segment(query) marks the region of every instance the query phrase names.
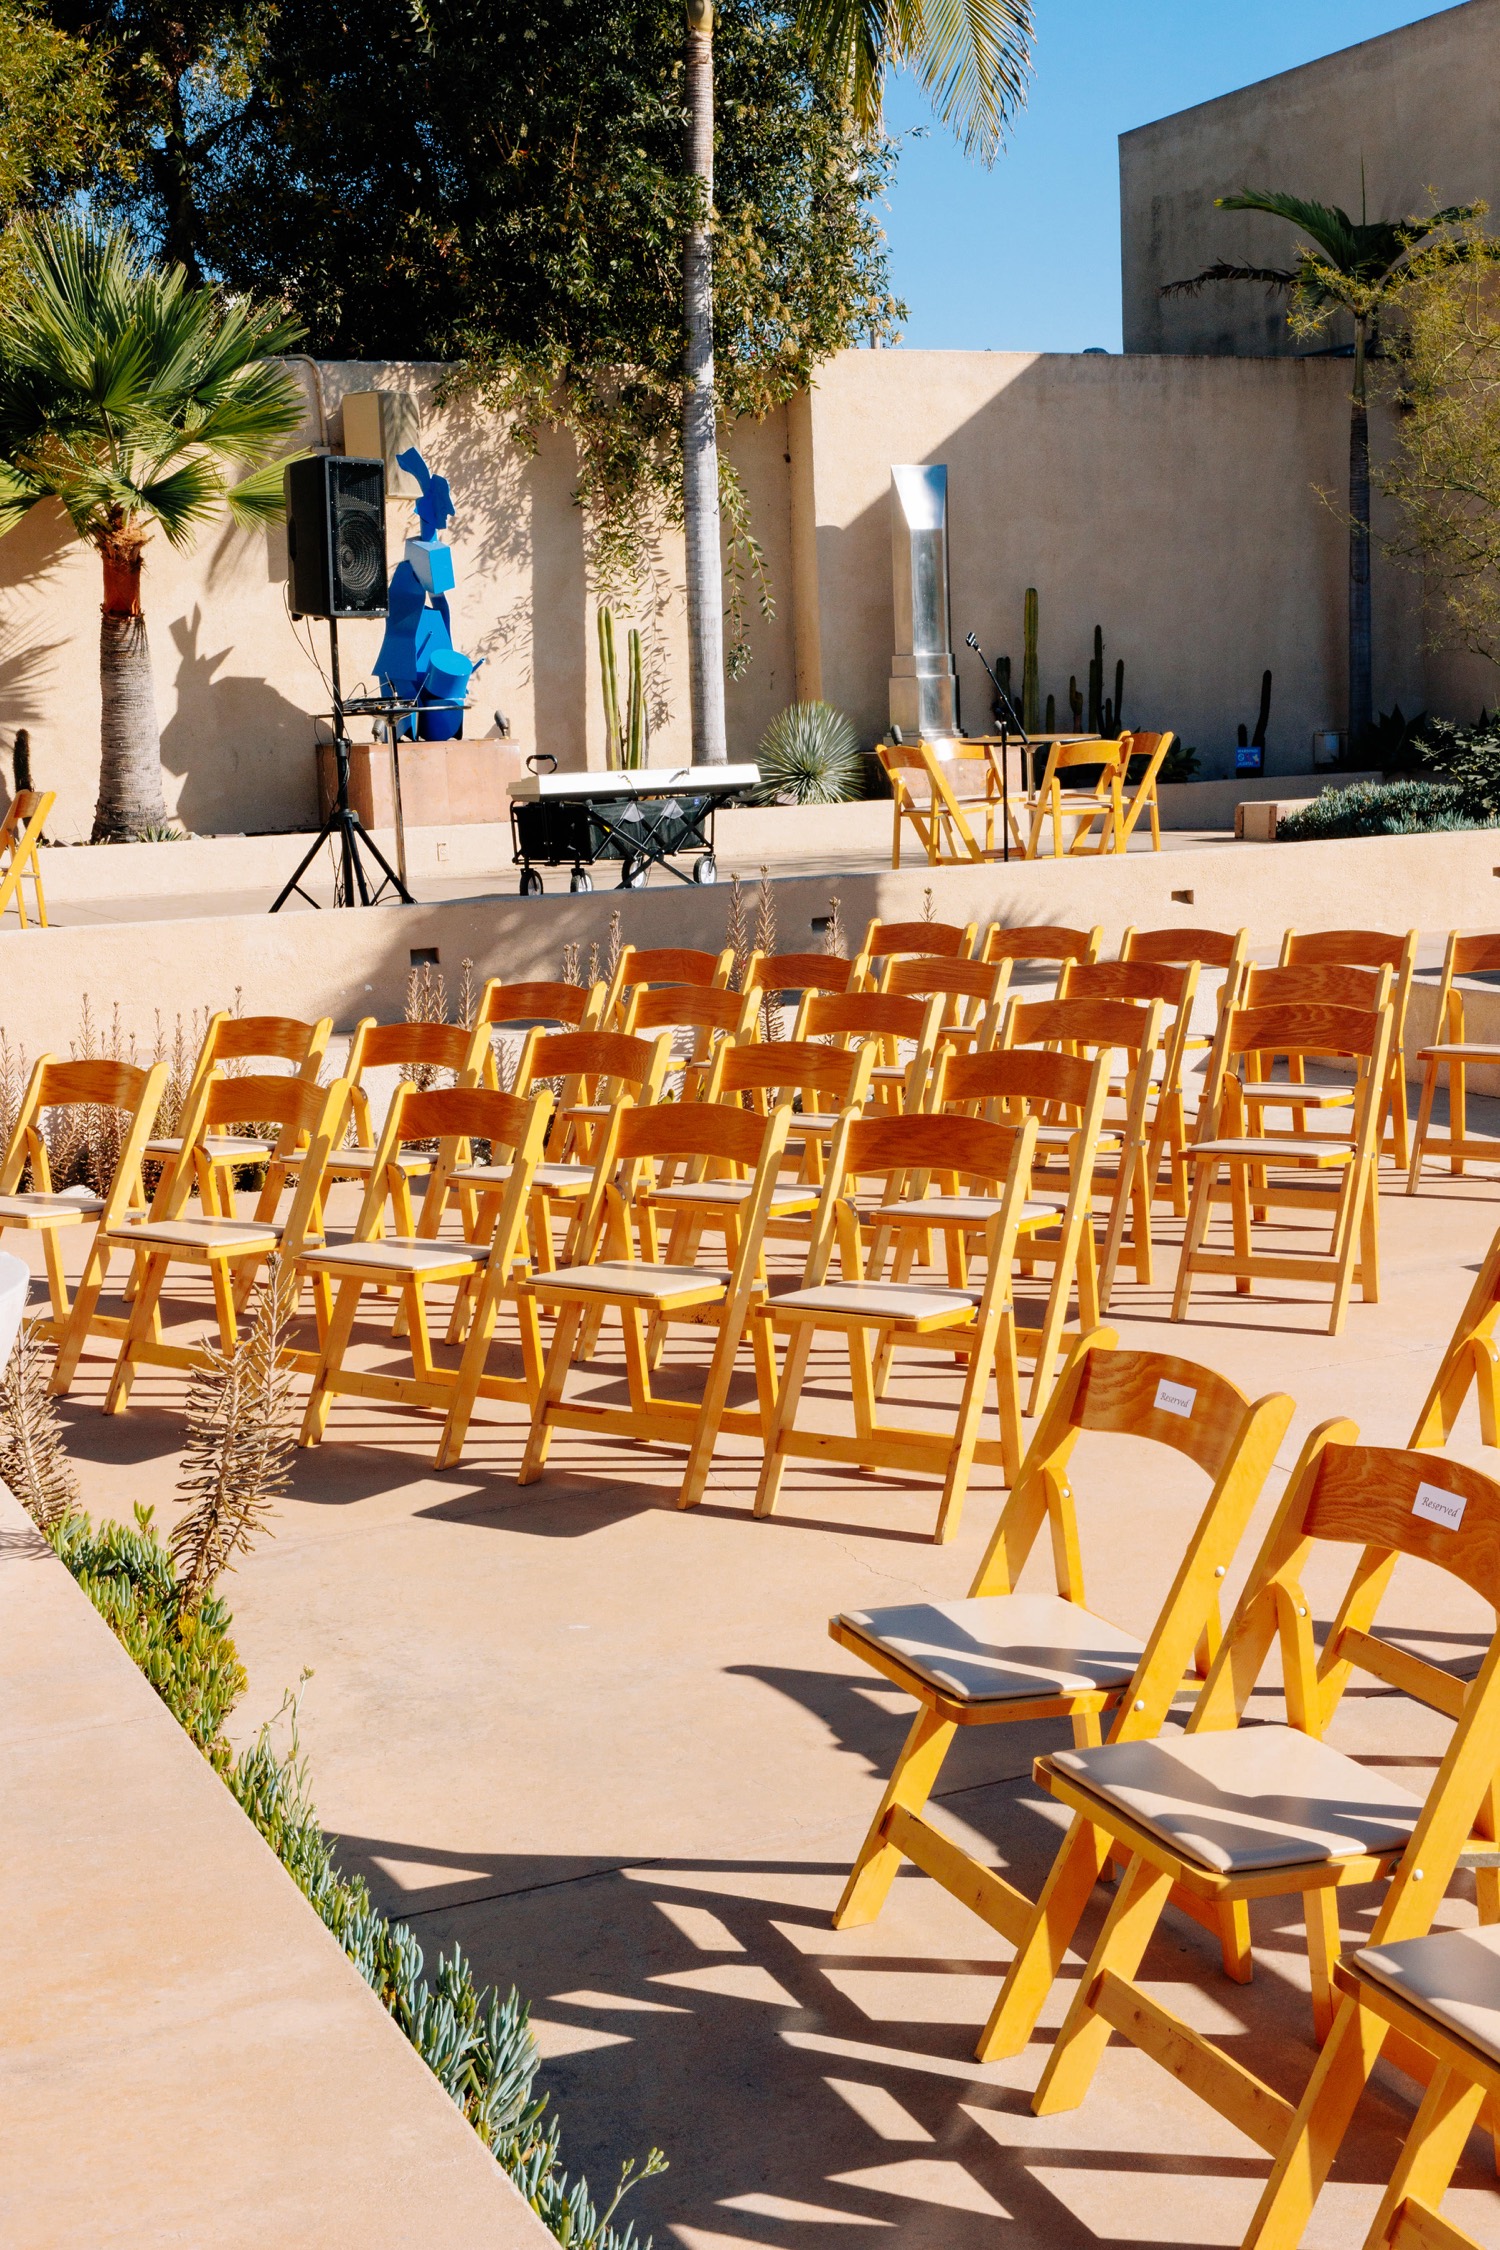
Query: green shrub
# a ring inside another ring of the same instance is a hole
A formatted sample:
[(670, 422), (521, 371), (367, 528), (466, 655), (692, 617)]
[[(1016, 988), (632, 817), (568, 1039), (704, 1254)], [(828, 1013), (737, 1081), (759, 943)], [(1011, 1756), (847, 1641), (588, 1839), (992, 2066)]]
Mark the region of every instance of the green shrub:
[(854, 728), (842, 713), (823, 702), (790, 705), (771, 722), (762, 738), (757, 755), (763, 782), (757, 796), (764, 803), (825, 804), (851, 801), (862, 796), (865, 784), (864, 761)]
[(609, 2204), (599, 2210), (584, 2179), (570, 2180), (561, 2167), (560, 2124), (533, 2087), (539, 2064), (526, 2006), (514, 1988), (503, 2001), (493, 1989), (477, 1987), (461, 1950), (439, 1957), (435, 1980), (426, 1978), (423, 1950), (411, 1930), (375, 1909), (363, 1879), (344, 1877), (316, 1814), (297, 1740), (295, 1698), (290, 1699), (291, 1743), (283, 1755), (273, 1749), (268, 1727), (237, 1760), (221, 1728), (248, 1682), (231, 1638), (229, 1608), (211, 1592), (191, 1605), (176, 1580), (172, 1554), (154, 1531), (152, 1509), (137, 1505), (134, 1527), (71, 1513), (47, 1532), (60, 1556), (184, 1729), (209, 1761), (350, 1959), (543, 2222), (569, 2250), (650, 2250), (629, 2224), (617, 2229), (613, 2216), (629, 2187), (665, 2169), (665, 2158), (654, 2148), (641, 2168), (627, 2162)]
[(1279, 821), (1278, 835), (1281, 840), (1332, 840), (1337, 838), (1472, 830), (1496, 824), (1494, 817), (1471, 812), (1464, 791), (1451, 783), (1419, 780), (1398, 780), (1386, 783), (1365, 783), (1327, 792)]
[(1425, 722), (1422, 752), (1425, 761), (1443, 784), (1456, 789), (1464, 811), (1472, 816), (1469, 825), (1488, 826), (1500, 817), (1500, 728), (1482, 719), (1478, 726), (1465, 729), (1447, 721), (1430, 719)]

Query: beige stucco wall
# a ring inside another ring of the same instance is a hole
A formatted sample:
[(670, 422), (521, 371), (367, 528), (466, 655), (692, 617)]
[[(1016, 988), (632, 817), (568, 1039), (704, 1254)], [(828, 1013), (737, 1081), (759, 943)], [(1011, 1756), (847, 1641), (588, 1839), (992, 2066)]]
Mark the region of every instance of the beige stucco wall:
[(1126, 352), (1293, 353), (1304, 348), (1287, 334), (1283, 301), (1246, 285), (1217, 284), (1195, 297), (1160, 298), (1159, 287), (1222, 259), (1264, 265), (1285, 265), (1291, 232), (1268, 217), (1216, 211), (1213, 199), (1246, 187), (1280, 189), (1359, 212), (1363, 163), (1369, 214), (1392, 218), (1446, 204), (1483, 199), (1500, 211), (1500, 0), (1469, 0), (1405, 27), (1125, 134), (1120, 141), (1124, 338)]
[[(942, 461), (949, 467), (953, 622), (968, 725), (987, 725), (988, 691), (962, 637), (972, 627), (991, 654), (1020, 655), (1024, 588), (1040, 589), (1043, 681), (1065, 722), (1069, 673), (1085, 681), (1095, 622), (1104, 629), (1108, 678), (1124, 656), (1128, 721), (1171, 727), (1202, 753), (1205, 775), (1229, 771), (1237, 722), (1253, 722), (1262, 669), (1275, 674), (1268, 770), (1304, 771), (1313, 728), (1343, 724), (1345, 531), (1318, 489), (1337, 493), (1346, 469), (1346, 373), (1337, 362), (869, 351), (844, 354), (821, 370), (812, 394), (730, 440), (772, 581), (774, 616), (750, 606), (751, 665), (727, 690), (731, 756), (750, 758), (768, 719), (795, 696), (822, 694), (849, 712), (867, 742), (884, 731), (892, 644), (889, 490), (893, 462)], [(434, 404), (438, 368), (326, 366), (329, 440), (341, 441), (341, 399), (350, 388), (414, 387), (424, 403), (424, 445), (455, 488), (458, 645), (487, 659), (475, 682), (470, 734), (484, 735), (503, 709), (519, 748), (550, 750), (566, 768), (603, 763), (595, 613), (570, 443), (550, 435), (528, 459), (492, 415)], [(307, 645), (326, 655), (325, 627), (292, 628), (285, 606), (285, 535), (220, 526), (184, 554), (152, 542), (146, 590), (170, 809), (200, 834), (306, 825), (314, 810), (313, 720), (328, 702)], [(56, 835), (87, 835), (98, 777), (97, 565), (59, 517), (40, 508), (0, 542), (0, 754), (28, 726), (38, 781), (59, 791)], [(640, 621), (655, 646), (653, 763), (678, 764), (689, 755), (680, 535), (668, 530), (640, 593), (617, 604), (620, 626)], [(1447, 703), (1424, 673), (1412, 580), (1379, 566), (1376, 583), (1377, 701), (1473, 712), (1494, 690), (1465, 674)], [(380, 626), (342, 628), (346, 686), (373, 662)], [(412, 517), (390, 504), (392, 557)]]

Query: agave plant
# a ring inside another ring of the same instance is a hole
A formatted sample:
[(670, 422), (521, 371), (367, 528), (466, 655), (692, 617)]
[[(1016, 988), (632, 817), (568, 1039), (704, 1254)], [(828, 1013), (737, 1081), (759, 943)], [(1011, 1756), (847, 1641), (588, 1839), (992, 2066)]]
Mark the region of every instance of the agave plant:
[(845, 715), (823, 702), (790, 705), (771, 722), (762, 738), (757, 757), (763, 781), (759, 794), (761, 802), (789, 801), (796, 804), (823, 804), (845, 802), (863, 795), (864, 762), (856, 733)]
[(181, 548), (225, 508), (240, 523), (271, 521), (282, 513), (281, 465), (266, 458), (297, 430), (304, 409), (296, 381), (274, 358), (299, 334), (277, 311), (227, 301), (215, 289), (190, 287), (180, 266), (166, 271), (145, 259), (127, 230), (64, 218), (43, 218), (18, 225), (0, 315), (0, 536), (40, 501), (60, 502), (77, 536), (93, 545), (102, 564), (100, 788), (93, 833), (96, 842), (161, 833), (167, 828), (152, 672), (141, 601), (142, 563), (153, 525)]

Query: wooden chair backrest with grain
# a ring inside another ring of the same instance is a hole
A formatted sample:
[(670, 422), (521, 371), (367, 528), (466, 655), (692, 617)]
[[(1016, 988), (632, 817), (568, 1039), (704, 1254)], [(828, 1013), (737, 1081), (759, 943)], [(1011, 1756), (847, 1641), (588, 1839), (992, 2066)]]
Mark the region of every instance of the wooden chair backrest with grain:
[(1159, 1000), (1164, 1010), (1161, 1078), (1158, 1082), (1157, 1106), (1180, 1101), (1183, 1067), (1198, 978), (1198, 962), (1191, 960), (1181, 965), (1144, 962), (1102, 962), (1064, 965), (1059, 978), (1058, 1000), (1093, 999), (1139, 1003)]
[[(1123, 786), (1130, 794), (1123, 806), (1115, 850), (1122, 852), (1128, 848), (1129, 839), (1143, 812), (1148, 813), (1154, 850), (1160, 850), (1159, 777), (1161, 768), (1175, 740), (1171, 731), (1157, 733), (1135, 732), (1122, 737), (1123, 763)], [(1146, 759), (1145, 769), (1132, 785), (1128, 767), (1137, 757)]]
[(727, 947), (716, 953), (684, 948), (644, 948), (628, 945), (622, 949), (607, 988), (601, 1021), (611, 1028), (620, 1028), (630, 993), (637, 986), (677, 985), (698, 988), (728, 987), (734, 970), (734, 949)]
[(476, 1139), (489, 1143), (492, 1163), (510, 1165), (510, 1175), (495, 1202), (495, 1223), (488, 1236), (507, 1276), (524, 1249), (526, 1209), (536, 1165), (542, 1156), (553, 1104), (551, 1087), (543, 1085), (523, 1093), (505, 1093), (470, 1080), (456, 1086), (424, 1089), (407, 1080), (398, 1085), (387, 1114), (355, 1232), (358, 1243), (381, 1238), (388, 1174), (410, 1143), (437, 1143), (418, 1224), (418, 1236), (434, 1236), (451, 1187), (451, 1174)]
[(55, 792), (17, 791), (0, 819), (0, 923), (13, 902), (16, 908), (20, 928), (28, 927), (24, 880), (28, 874), (32, 880), (38, 924), (45, 929), (47, 918), (39, 849), (45, 825), (55, 801)]
[[(1121, 819), (1121, 779), (1125, 754), (1124, 741), (1093, 738), (1052, 742), (1042, 776), (1030, 797), (1031, 822), (1026, 842), (1026, 858), (1036, 859), (1043, 828), (1051, 821), (1055, 856), (1063, 857), (1062, 821), (1072, 819), (1076, 831), (1067, 849), (1067, 857), (1080, 850), (1095, 819), (1100, 822), (1100, 835), (1091, 849), (1100, 853), (1112, 850)], [(1099, 768), (1097, 781), (1086, 791), (1065, 791), (1063, 775), (1077, 768)]]
[(550, 1032), (538, 1025), (528, 1035), (518, 1062), (514, 1092), (527, 1097), (540, 1083), (561, 1081), (555, 1111), (560, 1122), (578, 1104), (612, 1105), (626, 1098), (642, 1105), (658, 1101), (671, 1057), (671, 1035), (664, 1030), (652, 1038), (593, 1029), (576, 1032)]
[(914, 1050), (905, 1081), (904, 1103), (908, 1107), (920, 1106), (927, 1094), (943, 1016), (944, 1000), (939, 993), (923, 1001), (920, 997), (868, 991), (838, 995), (805, 993), (792, 1030), (793, 1041), (831, 1039), (843, 1047), (866, 1040), (880, 1040), (883, 1060), (895, 1062), (898, 1040), (912, 1043)]
[(1102, 925), (1085, 931), (1059, 926), (1005, 926), (995, 923), (988, 930), (979, 956), (988, 963), (1008, 962), (1012, 976), (1017, 964), (1055, 964), (1060, 968), (1069, 962), (1092, 963), (1099, 958), (1103, 936)]
[(963, 957), (898, 956), (887, 960), (878, 990), (926, 999), (939, 995), (943, 1000), (942, 1043), (949, 1044), (960, 1038), (983, 1047), (993, 1046), (998, 1035), (1003, 1003), (1011, 972), (1010, 962), (988, 963)]
[(601, 981), (589, 986), (558, 980), (508, 981), (492, 977), (483, 987), (475, 1023), (530, 1029), (536, 1021), (572, 1029), (585, 1029), (602, 1020), (607, 986)]
[(864, 958), (813, 952), (768, 953), (757, 949), (750, 954), (742, 982), (746, 988), (757, 985), (766, 995), (779, 996), (793, 992), (800, 995), (808, 990), (837, 993), (860, 989), (868, 965)]
[(879, 1047), (872, 1039), (845, 1048), (816, 1041), (758, 1041), (729, 1036), (717, 1048), (703, 1099), (737, 1104), (748, 1094), (750, 1107), (763, 1116), (778, 1104), (772, 1096), (788, 1101), (799, 1095), (805, 1109), (827, 1112), (862, 1108), (868, 1096), (870, 1077)]
[(138, 1185), (142, 1159), (165, 1088), (167, 1069), (165, 1063), (144, 1067), (105, 1058), (63, 1061), (44, 1053), (34, 1065), (0, 1163), (0, 1195), (16, 1195), (28, 1166), (34, 1192), (49, 1196), (53, 1191), (48, 1149), (43, 1126), (44, 1112), (73, 1107), (120, 1110), (126, 1117), (108, 1184), (102, 1189), (104, 1203), (103, 1225), (119, 1224)]
[(366, 1149), (375, 1145), (369, 1096), (363, 1082), (366, 1071), (393, 1068), (406, 1075), (441, 1070), (451, 1072), (456, 1083), (479, 1084), (490, 1045), (489, 1026), (479, 1018), (471, 1031), (459, 1025), (406, 1021), (384, 1025), (369, 1017), (358, 1022), (351, 1037), (343, 1074), (349, 1082), (357, 1145)]
[[(332, 1018), (326, 1017), (312, 1023), (289, 1017), (273, 1016), (242, 1017), (223, 1010), (215, 1012), (209, 1019), (182, 1105), (183, 1135), (187, 1135), (186, 1122), (214, 1071), (234, 1062), (277, 1060), (293, 1065), (297, 1076), (316, 1082), (323, 1066), (332, 1029)], [(286, 1149), (297, 1144), (282, 1137)]]
[(1480, 933), (1465, 934), (1455, 930), (1448, 937), (1437, 997), (1435, 1039), (1462, 1044), (1466, 1038), (1464, 996), (1456, 981), (1460, 978), (1500, 972), (1500, 934)]
[[(982, 863), (993, 848), (994, 817), (1001, 804), (995, 767), (984, 749), (957, 740), (948, 743), (878, 744), (876, 754), (891, 784), (893, 803), (892, 868), (900, 869), (903, 820), (911, 822), (928, 864)], [(984, 812), (984, 841), (976, 837), (964, 807)]]
[(978, 925), (972, 922), (962, 926), (934, 921), (883, 922), (876, 917), (868, 924), (860, 949), (861, 956), (870, 964), (904, 954), (925, 957), (971, 957), (974, 951)]
[(1126, 962), (1156, 962), (1171, 965), (1183, 965), (1190, 962), (1235, 973), (1247, 957), (1248, 930), (1242, 927), (1234, 933), (1198, 928), (1171, 928), (1144, 930), (1131, 925), (1123, 933), (1119, 959)]
[[(345, 1128), (352, 1090), (342, 1077), (325, 1086), (301, 1074), (226, 1076), (216, 1070), (201, 1089), (192, 1116), (184, 1118), (183, 1161), (176, 1169), (161, 1215), (170, 1220), (183, 1216), (196, 1167), (188, 1160), (208, 1136), (251, 1119), (277, 1128), (276, 1147), (303, 1149), (291, 1205), (281, 1229), (281, 1242), (289, 1259), (297, 1256), (320, 1211), (327, 1160)], [(258, 1222), (274, 1220), (285, 1169), (272, 1158), (253, 1213)]]
[(740, 993), (726, 987), (691, 988), (635, 986), (630, 992), (622, 1026), (627, 1035), (637, 1036), (660, 1027), (694, 1032), (692, 1059), (695, 1063), (707, 1062), (716, 1041), (723, 1036), (752, 1037), (761, 1013), (761, 993), (754, 987)]

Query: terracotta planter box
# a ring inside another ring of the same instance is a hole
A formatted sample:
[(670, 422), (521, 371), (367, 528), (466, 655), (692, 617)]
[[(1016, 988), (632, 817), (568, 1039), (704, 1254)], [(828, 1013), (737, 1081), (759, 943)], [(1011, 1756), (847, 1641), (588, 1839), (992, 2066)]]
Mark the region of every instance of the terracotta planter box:
[[(506, 822), (509, 810), (507, 783), (524, 771), (523, 752), (513, 744), (493, 739), (427, 743), (411, 741), (400, 746), (403, 820), (407, 827), (440, 827), (463, 824)], [(390, 828), (395, 823), (390, 751), (387, 744), (355, 744), (351, 761), (350, 800), (367, 828)], [(331, 745), (318, 745), (319, 819), (327, 816), (335, 790), (335, 762)]]

